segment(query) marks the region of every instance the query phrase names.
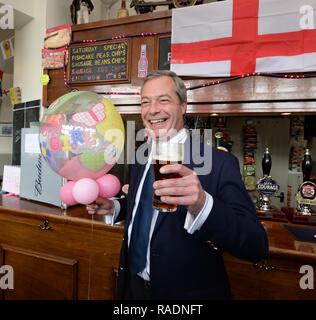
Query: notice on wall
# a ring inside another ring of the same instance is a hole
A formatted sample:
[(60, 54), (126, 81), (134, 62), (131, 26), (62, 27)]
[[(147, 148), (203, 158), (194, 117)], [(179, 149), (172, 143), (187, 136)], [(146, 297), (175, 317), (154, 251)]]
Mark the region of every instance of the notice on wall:
[(110, 82), (112, 83), (129, 82), (130, 78), (129, 69), (129, 39), (124, 39), (126, 40), (102, 42), (102, 43), (77, 44), (69, 46), (68, 81), (70, 83), (94, 83)]
[(35, 154), (39, 154), (41, 153), (40, 149), (39, 140), (39, 134), (35, 134), (31, 133), (33, 134), (25, 134), (25, 148), (24, 152), (27, 153)]
[(4, 191), (18, 195), (20, 194), (20, 182), (21, 170), (20, 166), (16, 166), (6, 165), (5, 164), (3, 172), (3, 176), (2, 191)]

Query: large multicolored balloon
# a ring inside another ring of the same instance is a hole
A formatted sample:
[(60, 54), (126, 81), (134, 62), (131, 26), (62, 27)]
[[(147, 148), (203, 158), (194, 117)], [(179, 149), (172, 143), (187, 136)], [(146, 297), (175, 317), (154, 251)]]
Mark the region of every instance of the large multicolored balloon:
[(122, 119), (120, 115), (112, 103), (107, 99), (95, 93), (86, 91), (78, 91), (65, 94), (52, 103), (45, 113), (40, 124), (40, 147), (43, 156), (53, 170), (61, 176), (74, 181), (84, 178), (89, 178), (95, 180), (107, 173), (114, 165), (117, 161), (124, 147), (124, 127)]

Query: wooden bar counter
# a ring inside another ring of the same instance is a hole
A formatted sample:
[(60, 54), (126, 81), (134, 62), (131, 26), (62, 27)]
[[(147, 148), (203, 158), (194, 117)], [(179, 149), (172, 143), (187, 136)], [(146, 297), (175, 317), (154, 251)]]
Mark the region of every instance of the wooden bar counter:
[(122, 239), (122, 226), (113, 227), (105, 224), (104, 217), (98, 216), (92, 217), (87, 214), (84, 206), (77, 206), (69, 208), (66, 212), (56, 207), (20, 199), (16, 197), (1, 197), (0, 202), (0, 265), (11, 265), (14, 270), (14, 290), (2, 290), (2, 299), (113, 299), (115, 291), (117, 262)]
[[(12, 197), (0, 197), (0, 265), (11, 265), (14, 270), (14, 290), (2, 290), (2, 299), (114, 299), (119, 252), (121, 245), (123, 226), (110, 226), (105, 223), (104, 217), (97, 216), (93, 218), (87, 214), (84, 206), (77, 206), (69, 208), (66, 212), (56, 207)], [(231, 283), (233, 299), (316, 299), (316, 289), (301, 289), (299, 284), (302, 276), (299, 272), (302, 265), (310, 265), (316, 272), (316, 244), (296, 241), (284, 227), (282, 222), (262, 221), (268, 234), (270, 247), (269, 260), (254, 264), (239, 260), (225, 253), (225, 260)]]
[[(270, 221), (261, 221), (267, 232), (269, 241), (269, 257), (267, 261), (254, 264), (239, 260), (229, 255), (225, 255), (225, 260), (227, 269), (231, 283), (233, 299), (263, 299), (267, 300), (276, 299), (305, 299), (316, 299), (316, 289), (300, 289), (300, 281), (306, 271), (300, 275), (300, 268), (304, 265), (308, 265), (312, 267), (315, 273), (316, 267), (316, 243), (296, 241), (292, 235), (284, 228), (284, 224), (302, 227), (301, 225), (296, 225), (289, 223)], [(315, 281), (313, 278), (314, 284), (315, 288)]]

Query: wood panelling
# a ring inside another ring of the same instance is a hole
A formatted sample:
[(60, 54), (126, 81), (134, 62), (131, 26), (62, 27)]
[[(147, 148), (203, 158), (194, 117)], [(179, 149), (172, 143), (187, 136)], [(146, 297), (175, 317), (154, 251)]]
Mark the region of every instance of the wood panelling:
[(225, 257), (225, 261), (230, 280), (233, 299), (266, 300), (282, 299), (283, 300), (316, 300), (316, 290), (306, 289), (300, 288), (300, 280), (303, 275), (299, 273), (301, 266), (307, 263), (316, 270), (316, 255), (312, 260), (310, 257), (302, 260), (293, 258), (289, 253), (287, 257), (277, 258), (273, 253), (266, 263), (259, 266), (239, 260), (227, 255)]
[[(104, 223), (104, 217), (96, 216), (92, 219), (87, 213), (84, 206), (75, 206), (65, 212), (51, 206), (19, 199), (14, 197), (8, 198), (0, 198), (0, 242), (2, 250), (0, 264), (13, 264), (15, 275), (15, 290), (2, 290), (5, 299), (111, 299), (115, 298), (116, 275), (123, 230), (122, 226), (109, 226)], [(263, 225), (267, 232), (269, 241), (269, 259), (256, 265), (235, 258), (225, 252), (224, 257), (234, 299), (316, 299), (316, 290), (301, 289), (299, 283), (302, 276), (299, 272), (302, 265), (309, 265), (316, 271), (316, 244), (298, 241), (284, 228), (283, 223), (271, 221), (263, 221)], [(40, 227), (47, 218), (49, 227), (44, 230)]]
[(314, 243), (302, 242), (297, 242), (294, 238), (284, 227), (284, 223), (269, 221), (263, 221), (263, 225), (267, 232), (269, 241), (269, 259), (257, 265), (237, 259), (225, 253), (225, 262), (231, 284), (232, 293), (234, 299), (262, 299), (266, 300), (277, 299), (291, 299), (296, 300), (301, 299), (305, 300), (309, 299), (316, 300), (316, 290), (300, 288), (300, 279), (305, 274), (300, 274), (300, 268), (304, 265), (309, 265), (316, 271), (316, 252)]
[[(316, 78), (294, 79), (276, 78), (261, 76), (252, 76), (219, 84), (192, 90), (189, 94), (189, 101), (196, 102), (210, 102), (225, 103), (232, 102), (236, 103), (261, 102), (259, 101), (276, 102), (285, 101), (316, 100)], [(190, 80), (187, 82), (189, 87), (200, 85), (212, 81), (210, 80)]]
[(73, 37), (72, 36), (73, 41), (94, 40), (110, 39), (113, 37), (135, 35), (139, 35), (142, 33), (159, 33), (170, 32), (171, 28), (171, 11), (160, 11), (162, 12), (157, 12), (127, 17), (96, 22), (80, 25), (73, 25), (72, 29)]
[(22, 248), (18, 248), (6, 245), (1, 245), (0, 248), (2, 255), (2, 265), (11, 265), (14, 271), (14, 289), (10, 290), (3, 290), (4, 300), (21, 299), (42, 299), (48, 300), (57, 299), (77, 299), (77, 277), (78, 261), (73, 260), (29, 250)]
[[(0, 207), (0, 242), (6, 248), (15, 248), (15, 250), (4, 250), (4, 262), (12, 263), (15, 270), (16, 284), (15, 289), (5, 293), (5, 297), (12, 299), (17, 298), (47, 298), (64, 299), (68, 298), (75, 299), (113, 299), (115, 294), (116, 278), (114, 271), (118, 266), (118, 258), (122, 236), (122, 230), (121, 226), (113, 227), (107, 226), (103, 221), (104, 217), (100, 219), (89, 216), (83, 206), (77, 206), (69, 209), (65, 212), (53, 207), (34, 203), (16, 198), (3, 198), (6, 204), (11, 204), (9, 208)], [(38, 293), (33, 293), (33, 288), (29, 294), (28, 286), (30, 282), (34, 283)], [(45, 218), (48, 223), (48, 228), (42, 228)], [(53, 289), (51, 295), (47, 292), (51, 286)], [(30, 275), (30, 280), (24, 279)]]

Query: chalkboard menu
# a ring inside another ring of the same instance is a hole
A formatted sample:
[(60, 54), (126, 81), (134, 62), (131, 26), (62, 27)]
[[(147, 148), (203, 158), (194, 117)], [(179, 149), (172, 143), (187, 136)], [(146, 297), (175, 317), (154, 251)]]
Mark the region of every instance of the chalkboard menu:
[(109, 82), (113, 83), (120, 82), (129, 82), (130, 78), (129, 71), (129, 40), (125, 39), (125, 40), (101, 42), (99, 43), (88, 43), (71, 45), (69, 48), (68, 69), (68, 83), (96, 83)]
[(170, 70), (170, 66), (171, 48), (171, 37), (169, 36), (163, 36), (159, 38), (158, 60), (158, 69), (161, 70)]

